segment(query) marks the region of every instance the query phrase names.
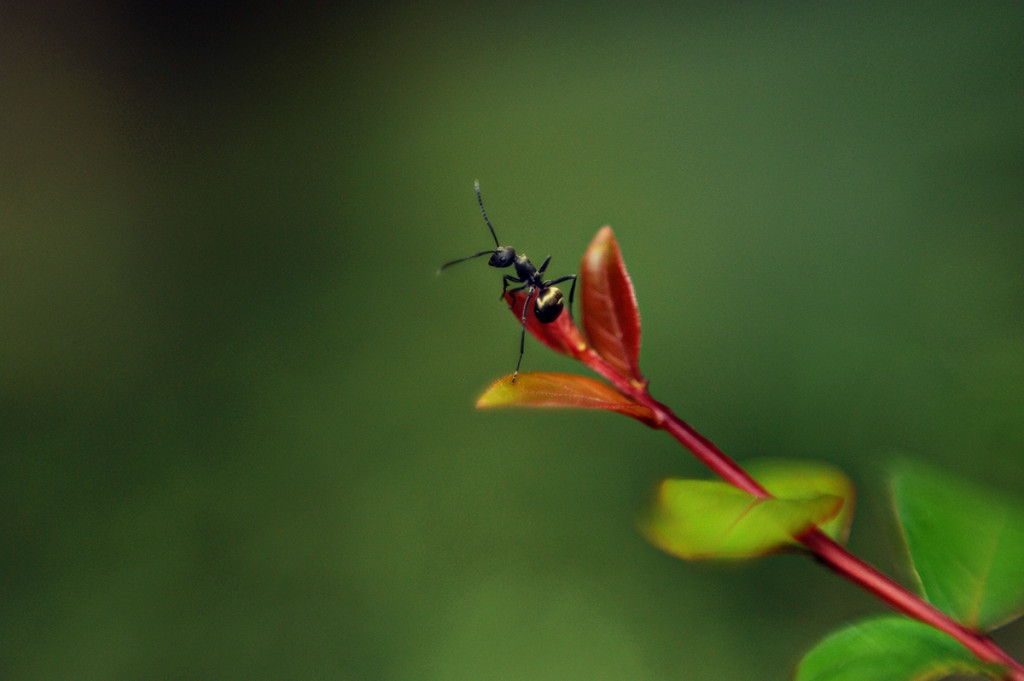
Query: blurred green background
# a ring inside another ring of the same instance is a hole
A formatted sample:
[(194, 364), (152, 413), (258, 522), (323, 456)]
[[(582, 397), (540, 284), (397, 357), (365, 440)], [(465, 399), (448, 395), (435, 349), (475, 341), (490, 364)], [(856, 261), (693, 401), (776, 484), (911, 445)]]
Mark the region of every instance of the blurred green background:
[[(897, 451), (1019, 496), (1024, 488), (1024, 16), (1020, 3), (813, 4), (809, 3), (395, 3), (352, 7), (101, 3), (4, 9), (0, 28), (0, 402), (1, 676), (6, 679), (588, 679), (641, 680), (786, 678), (799, 655), (833, 627), (884, 607), (806, 559), (780, 556), (737, 566), (687, 565), (649, 548), (633, 529), (633, 515), (659, 477), (705, 475), (667, 436), (603, 412), (475, 411), (478, 393), (515, 366), (519, 328), (498, 299), (501, 275), (479, 259), (436, 276), (441, 263), (491, 246), (471, 188), (478, 177), (499, 238), (567, 275), (602, 224), (615, 228), (645, 319), (642, 364), (655, 394), (737, 459), (770, 456), (823, 459), (844, 466), (862, 489), (851, 544), (855, 552), (906, 580), (883, 481), (886, 461)], [(529, 339), (522, 369), (574, 371), (577, 367)], [(1018, 656), (1024, 653), (1020, 621), (996, 637)]]

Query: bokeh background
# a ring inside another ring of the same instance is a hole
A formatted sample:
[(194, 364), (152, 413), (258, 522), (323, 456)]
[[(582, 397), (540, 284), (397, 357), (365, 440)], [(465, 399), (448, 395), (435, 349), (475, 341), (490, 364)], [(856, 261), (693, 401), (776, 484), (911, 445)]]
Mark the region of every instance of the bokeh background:
[[(771, 456), (823, 459), (844, 467), (862, 489), (851, 547), (887, 571), (908, 580), (886, 498), (885, 463), (900, 452), (1019, 497), (1024, 489), (1024, 17), (1020, 3), (446, 3), (429, 1), (332, 8), (309, 5), (106, 2), (6, 7), (0, 13), (0, 675), (6, 679), (531, 679), (782, 679), (820, 635), (883, 606), (804, 558), (777, 557), (740, 565), (690, 565), (660, 554), (636, 535), (633, 516), (658, 478), (705, 475), (667, 436), (606, 413), (474, 410), (478, 393), (515, 366), (519, 328), (498, 299), (500, 275), (479, 259), (437, 275), (441, 263), (491, 246), (471, 188), (478, 177), (498, 236), (560, 276), (571, 272), (598, 227), (613, 225), (635, 284), (644, 321), (642, 364), (655, 394), (737, 459)], [(523, 370), (577, 370), (530, 338)], [(1024, 629), (1019, 622), (998, 633), (1008, 650), (1024, 655)]]

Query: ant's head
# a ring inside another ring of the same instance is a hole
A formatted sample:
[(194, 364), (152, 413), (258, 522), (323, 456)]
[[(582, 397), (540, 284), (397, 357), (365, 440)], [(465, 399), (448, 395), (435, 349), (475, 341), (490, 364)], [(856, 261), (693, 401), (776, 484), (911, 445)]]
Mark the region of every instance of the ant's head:
[(510, 266), (516, 261), (516, 253), (513, 247), (505, 246), (499, 246), (493, 253), (490, 258), (488, 264), (493, 267), (500, 268), (505, 268)]

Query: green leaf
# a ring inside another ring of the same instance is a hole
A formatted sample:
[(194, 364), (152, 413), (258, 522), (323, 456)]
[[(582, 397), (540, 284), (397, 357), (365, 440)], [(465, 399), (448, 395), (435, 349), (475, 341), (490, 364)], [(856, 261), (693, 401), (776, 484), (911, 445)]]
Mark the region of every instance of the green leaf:
[(956, 672), (977, 674), (985, 678), (1001, 678), (1001, 668), (981, 662), (970, 651), (948, 635), (918, 621), (899, 616), (886, 615), (866, 620), (843, 628), (829, 635), (803, 657), (796, 670), (795, 681), (926, 681), (937, 680)]
[(609, 410), (630, 416), (650, 425), (655, 424), (655, 416), (650, 409), (637, 403), (608, 384), (588, 377), (571, 374), (542, 372), (532, 372), (519, 375), (515, 383), (511, 382), (511, 374), (493, 383), (477, 402), (477, 407), (516, 406), (595, 408)]
[(670, 554), (688, 560), (715, 558), (742, 558), (763, 555), (795, 543), (795, 537), (812, 528), (835, 517), (843, 506), (843, 499), (833, 495), (820, 495), (814, 498), (791, 500), (756, 497), (723, 482), (712, 481), (667, 479), (658, 487), (654, 499), (640, 519), (640, 530), (651, 543)]
[(895, 505), (912, 564), (926, 599), (964, 624), (982, 630), (990, 630), (1019, 616), (1024, 610), (1024, 506), (1001, 497), (990, 491), (920, 466), (903, 463), (892, 481)]
[(841, 470), (835, 466), (817, 461), (793, 461), (782, 459), (758, 459), (742, 465), (772, 496), (781, 499), (813, 499), (822, 495), (832, 495), (843, 499), (843, 507), (836, 517), (819, 525), (823, 533), (844, 545), (850, 534), (850, 525), (853, 521), (857, 492), (852, 480)]
[(745, 464), (746, 470), (773, 496), (784, 499), (812, 499), (822, 495), (834, 495), (844, 500), (840, 512), (831, 520), (820, 525), (820, 529), (841, 544), (845, 544), (854, 515), (856, 491), (852, 481), (839, 468), (822, 462), (773, 459), (760, 459)]

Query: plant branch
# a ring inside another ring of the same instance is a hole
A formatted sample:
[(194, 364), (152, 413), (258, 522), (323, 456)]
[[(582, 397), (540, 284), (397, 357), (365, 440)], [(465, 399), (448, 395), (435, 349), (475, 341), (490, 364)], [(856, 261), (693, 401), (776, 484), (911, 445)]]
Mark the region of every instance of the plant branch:
[[(851, 553), (820, 530), (816, 528), (796, 538), (816, 559), (832, 571), (873, 594), (894, 610), (947, 633), (970, 650), (981, 660), (1006, 667), (1006, 680), (1011, 681), (1024, 681), (1024, 665), (1011, 657), (986, 635), (966, 627)], [(755, 496), (764, 498), (772, 496), (732, 459), (663, 404), (651, 397), (646, 386), (626, 379), (594, 351), (587, 349), (579, 358), (587, 365), (612, 383), (622, 392), (654, 412), (656, 426), (665, 430), (725, 481)]]
[[(605, 226), (598, 232), (582, 259), (580, 268), (581, 302), (586, 339), (568, 315), (562, 315), (549, 323), (541, 323), (528, 307), (530, 296), (519, 292), (506, 292), (506, 299), (513, 313), (539, 341), (558, 352), (576, 358), (607, 380), (626, 398), (647, 411), (643, 415), (631, 414), (652, 427), (665, 430), (726, 482), (756, 497), (767, 498), (772, 496), (738, 464), (648, 392), (648, 382), (639, 371), (640, 322), (633, 288), (611, 229)], [(871, 593), (894, 610), (950, 635), (983, 661), (1005, 668), (1004, 679), (1008, 681), (1024, 681), (1024, 665), (1012, 658), (984, 634), (960, 623), (852, 554), (818, 528), (813, 528), (795, 538), (814, 558), (834, 572)], [(621, 403), (615, 402), (616, 410), (622, 409)]]

